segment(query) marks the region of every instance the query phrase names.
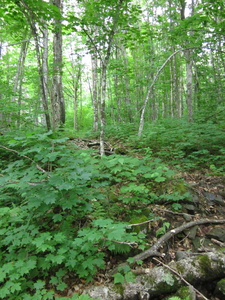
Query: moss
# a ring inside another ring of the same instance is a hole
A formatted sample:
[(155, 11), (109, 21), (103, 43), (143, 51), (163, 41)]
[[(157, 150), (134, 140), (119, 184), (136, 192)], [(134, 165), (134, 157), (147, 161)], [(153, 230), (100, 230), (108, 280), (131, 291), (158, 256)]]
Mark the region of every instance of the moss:
[(216, 290), (218, 290), (219, 293), (225, 296), (225, 279), (222, 279), (217, 283)]
[(113, 290), (114, 288), (115, 293), (120, 294), (122, 297), (124, 293), (124, 289), (122, 285), (123, 284), (116, 283), (118, 284), (114, 284)]
[(148, 208), (146, 208), (142, 211), (143, 215), (145, 215), (149, 220), (149, 217), (152, 212), (152, 210)]
[(166, 294), (173, 293), (177, 291), (178, 287), (178, 286), (176, 279), (172, 285), (168, 284), (165, 282), (160, 282), (157, 287), (157, 290), (160, 290), (161, 295), (162, 294)]
[(190, 293), (190, 288), (187, 286), (183, 287), (181, 287), (177, 292), (175, 295), (181, 298), (181, 299), (190, 300), (192, 299)]
[(176, 265), (176, 267), (177, 271), (181, 274), (183, 274), (185, 270), (185, 267), (179, 264), (179, 261)]
[[(138, 224), (146, 221), (149, 219), (144, 215), (139, 215), (141, 216), (134, 217), (131, 219), (129, 221), (130, 224)], [(133, 231), (137, 232), (138, 233), (143, 230), (147, 230), (148, 226), (148, 224), (142, 224), (144, 225), (133, 226)]]
[(202, 255), (198, 257), (199, 264), (201, 273), (203, 274), (206, 279), (207, 279), (207, 278), (210, 273), (209, 270), (210, 272), (211, 266), (211, 262), (208, 256), (206, 255)]
[(180, 182), (176, 184), (173, 186), (173, 191), (176, 192), (177, 192), (182, 195), (186, 193), (188, 190), (186, 185), (184, 184), (186, 183)]

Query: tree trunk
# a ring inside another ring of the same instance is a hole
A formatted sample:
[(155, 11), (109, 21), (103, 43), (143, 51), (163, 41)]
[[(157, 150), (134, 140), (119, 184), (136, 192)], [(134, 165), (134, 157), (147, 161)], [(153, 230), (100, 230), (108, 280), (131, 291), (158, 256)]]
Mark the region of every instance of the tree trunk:
[(78, 102), (78, 90), (81, 77), (81, 66), (79, 63), (78, 68), (77, 74), (73, 74), (73, 82), (74, 98), (74, 130), (77, 130), (78, 128), (77, 112)]
[[(47, 91), (46, 89), (44, 72), (42, 62), (40, 47), (40, 43), (38, 31), (35, 21), (35, 17), (32, 11), (28, 5), (25, 1), (20, 1), (22, 2), (16, 2), (17, 6), (18, 5), (22, 12), (25, 16), (30, 27), (32, 35), (33, 35), (35, 43), (36, 57), (37, 55), (38, 71), (40, 80), (40, 84), (42, 97), (42, 103), (44, 110), (45, 119), (47, 128), (49, 130), (51, 129), (50, 114), (49, 116), (48, 101)], [(44, 36), (43, 39), (45, 39)]]
[(106, 89), (106, 79), (107, 81), (106, 74), (108, 61), (104, 61), (102, 65), (101, 84), (101, 93), (100, 112), (100, 154), (102, 157), (105, 153), (104, 148), (104, 135), (105, 117), (105, 107)]
[(186, 84), (187, 92), (186, 99), (188, 111), (188, 118), (189, 122), (192, 122), (193, 118), (193, 74), (192, 70), (193, 62), (191, 55), (192, 57), (192, 51), (190, 50), (185, 50), (184, 55), (185, 55), (186, 63)]
[(174, 56), (179, 52), (183, 50), (183, 48), (172, 53), (166, 60), (163, 64), (158, 70), (153, 80), (148, 89), (146, 97), (141, 111), (141, 115), (140, 119), (139, 126), (138, 136), (141, 136), (144, 126), (144, 119), (146, 107), (148, 102), (154, 86), (156, 81), (158, 78), (161, 72), (169, 61)]
[(43, 88), (46, 100), (46, 106), (48, 106), (48, 80), (49, 82), (48, 73), (48, 30), (47, 26), (44, 26), (43, 33), (43, 43), (42, 60), (42, 64), (43, 82)]
[[(184, 55), (186, 62), (186, 100), (188, 112), (188, 118), (189, 122), (192, 122), (193, 118), (193, 73), (192, 69), (193, 65), (192, 50), (190, 49), (188, 49), (184, 51)], [(186, 1), (184, 0), (180, 0), (181, 8), (180, 13), (181, 17), (181, 21), (185, 19), (185, 15)], [(192, 0), (192, 15), (193, 13), (193, 2)], [(188, 34), (186, 34), (186, 35), (188, 39)]]
[[(52, 117), (52, 121), (53, 129), (55, 130), (61, 126), (65, 123), (65, 108), (63, 92), (62, 85), (62, 36), (61, 21), (59, 20), (55, 20), (55, 31), (53, 41), (53, 57), (54, 55), (53, 64), (53, 69), (52, 84), (51, 95)], [(61, 12), (62, 10), (62, 5), (61, 0), (54, 0), (53, 3), (56, 7), (58, 7)]]
[(22, 86), (24, 67), (25, 61), (29, 44), (30, 40), (31, 39), (29, 39), (22, 43), (21, 47), (20, 54), (18, 62), (16, 75), (14, 79), (13, 95), (12, 102), (16, 102), (17, 99), (18, 107), (18, 116), (17, 125), (20, 126), (20, 120), (21, 110), (20, 112), (22, 93)]
[(92, 102), (94, 115), (93, 122), (93, 130), (96, 131), (98, 130), (98, 74), (97, 70), (98, 66), (98, 61), (96, 53), (91, 56), (92, 68)]

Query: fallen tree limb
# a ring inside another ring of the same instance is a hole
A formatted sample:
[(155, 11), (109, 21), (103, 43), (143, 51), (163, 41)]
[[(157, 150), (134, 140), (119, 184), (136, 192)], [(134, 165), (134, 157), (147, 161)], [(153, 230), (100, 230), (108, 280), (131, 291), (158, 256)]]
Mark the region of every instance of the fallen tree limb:
[[(187, 229), (197, 225), (210, 224), (223, 224), (225, 223), (225, 219), (220, 220), (200, 219), (202, 220), (197, 220), (186, 223), (180, 226), (169, 231), (164, 235), (151, 247), (148, 250), (144, 251), (137, 255), (133, 257), (133, 263), (134, 263), (140, 260), (144, 260), (150, 257), (157, 256), (162, 256), (162, 254), (158, 251), (164, 244), (166, 242), (171, 238), (178, 234), (179, 233)], [(119, 271), (117, 270), (127, 264), (125, 263), (121, 263), (123, 264), (118, 265), (115, 269), (111, 271), (111, 274), (114, 274)]]
[(225, 255), (224, 251), (213, 250), (213, 252), (209, 252), (202, 255), (190, 257), (180, 260), (177, 262), (173, 261), (167, 265), (182, 277), (179, 277), (175, 274), (171, 273), (168, 269), (163, 266), (158, 266), (151, 269), (146, 269), (145, 274), (139, 275), (135, 278), (135, 282), (124, 283), (123, 285), (115, 285), (112, 283), (106, 284), (99, 286), (93, 286), (83, 290), (83, 294), (87, 294), (95, 299), (108, 300), (119, 300), (154, 299), (154, 297), (175, 293), (178, 289), (184, 285), (184, 280), (197, 289), (204, 283), (212, 282), (219, 279), (224, 278)]

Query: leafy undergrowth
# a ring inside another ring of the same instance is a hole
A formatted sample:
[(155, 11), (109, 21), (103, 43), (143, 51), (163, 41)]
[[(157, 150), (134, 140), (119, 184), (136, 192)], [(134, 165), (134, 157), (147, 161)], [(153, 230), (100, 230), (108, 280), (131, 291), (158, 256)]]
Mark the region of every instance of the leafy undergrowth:
[(116, 140), (126, 146), (135, 150), (144, 155), (151, 154), (155, 157), (159, 157), (166, 163), (173, 167), (183, 171), (206, 170), (211, 173), (218, 175), (223, 175), (225, 171), (225, 128), (223, 120), (220, 125), (212, 122), (202, 123), (189, 123), (184, 120), (177, 119), (170, 119), (148, 125), (140, 138), (137, 135), (137, 130), (134, 126), (128, 125), (121, 126), (120, 128), (108, 128), (107, 133), (108, 137)]
[[(115, 154), (101, 158), (92, 150), (84, 150), (69, 142), (67, 138), (54, 136), (51, 132), (42, 134), (29, 134), (12, 138), (2, 135), (1, 148), (0, 200), (1, 210), (0, 228), (1, 241), (0, 256), (1, 260), (0, 277), (0, 292), (2, 299), (53, 299), (60, 297), (71, 296), (71, 299), (91, 299), (87, 296), (78, 294), (82, 289), (82, 285), (95, 280), (100, 284), (102, 276), (106, 279), (107, 271), (120, 261), (123, 261), (149, 247), (149, 237), (154, 242), (157, 237), (165, 233), (171, 225), (172, 219), (165, 218), (165, 207), (179, 216), (184, 203), (192, 201), (190, 192), (181, 176), (177, 175), (171, 166), (180, 160), (185, 169), (189, 166), (183, 154), (177, 157), (174, 153), (185, 146), (175, 144), (176, 139), (171, 132), (171, 139), (163, 137), (163, 130), (161, 130), (156, 143), (153, 132), (149, 136), (145, 135), (142, 140), (137, 140), (131, 135), (130, 140), (123, 141), (123, 134), (113, 140), (120, 141), (130, 154), (124, 155)], [(204, 152), (199, 163), (194, 164), (194, 168), (200, 167), (202, 163), (214, 165), (219, 173), (223, 172), (221, 158), (216, 159)], [(126, 275), (119, 273), (114, 277), (115, 283), (133, 279), (132, 273), (124, 269)], [(213, 145), (205, 150), (222, 154), (223, 146), (215, 137)], [(193, 141), (187, 144), (188, 135), (180, 142), (188, 148)], [(137, 225), (149, 221), (149, 226)], [(205, 139), (204, 146), (209, 146)], [(170, 168), (165, 162), (170, 162)], [(204, 150), (200, 147), (198, 151)]]

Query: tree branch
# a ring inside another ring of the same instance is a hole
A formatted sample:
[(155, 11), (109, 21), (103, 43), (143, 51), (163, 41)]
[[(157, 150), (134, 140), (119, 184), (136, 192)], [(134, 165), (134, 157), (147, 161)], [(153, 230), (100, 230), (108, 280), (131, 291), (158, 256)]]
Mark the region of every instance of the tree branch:
[[(192, 221), (184, 224), (176, 228), (171, 230), (164, 235), (151, 247), (147, 250), (133, 257), (133, 264), (138, 261), (140, 260), (144, 260), (150, 257), (157, 256), (162, 256), (162, 254), (158, 252), (159, 248), (160, 248), (170, 239), (179, 233), (187, 229), (197, 225), (210, 224), (223, 224), (225, 223), (225, 219), (218, 220), (202, 219), (200, 220)], [(122, 263), (110, 272), (110, 274), (115, 274), (118, 270), (119, 268), (124, 266), (127, 263)]]

